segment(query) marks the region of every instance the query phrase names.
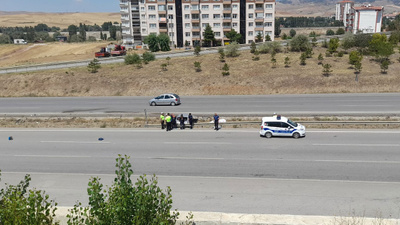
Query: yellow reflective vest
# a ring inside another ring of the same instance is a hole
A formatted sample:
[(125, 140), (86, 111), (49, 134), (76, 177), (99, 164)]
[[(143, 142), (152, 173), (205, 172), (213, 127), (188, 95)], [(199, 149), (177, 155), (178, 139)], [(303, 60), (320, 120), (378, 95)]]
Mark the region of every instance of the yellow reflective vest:
[(167, 123), (170, 122), (171, 122), (172, 118), (171, 116), (166, 116), (165, 119)]

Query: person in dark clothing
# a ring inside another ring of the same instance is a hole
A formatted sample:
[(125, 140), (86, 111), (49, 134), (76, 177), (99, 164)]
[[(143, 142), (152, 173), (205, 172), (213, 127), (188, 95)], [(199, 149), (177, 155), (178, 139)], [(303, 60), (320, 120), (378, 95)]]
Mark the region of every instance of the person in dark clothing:
[(214, 118), (214, 130), (217, 130), (218, 132), (219, 128), (219, 115), (218, 117), (217, 113), (215, 113)]
[(179, 118), (180, 125), (180, 129), (185, 129), (184, 120), (183, 114), (181, 114), (181, 116)]
[(190, 126), (190, 129), (193, 129), (193, 124), (194, 120), (193, 122), (193, 117), (191, 113), (189, 113), (188, 118)]
[(177, 127), (177, 120), (176, 122), (177, 119), (175, 115), (173, 114), (171, 114), (172, 118), (172, 129), (178, 128)]

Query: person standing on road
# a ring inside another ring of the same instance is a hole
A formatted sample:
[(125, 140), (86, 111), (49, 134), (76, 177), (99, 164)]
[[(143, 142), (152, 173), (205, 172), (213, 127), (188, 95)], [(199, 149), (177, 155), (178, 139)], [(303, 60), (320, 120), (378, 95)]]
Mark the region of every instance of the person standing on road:
[(180, 118), (179, 116), (180, 127), (181, 131), (183, 129), (185, 129), (184, 120), (183, 114), (181, 114)]
[(190, 129), (193, 129), (193, 117), (191, 113), (189, 113), (188, 118), (190, 126)]
[(172, 119), (169, 113), (167, 113), (167, 116), (165, 118), (166, 123), (167, 127), (166, 126), (166, 131), (168, 131), (172, 130), (171, 125)]
[(216, 112), (214, 115), (214, 130), (217, 130), (218, 132), (219, 128), (219, 117)]
[(161, 129), (164, 129), (165, 127), (165, 119), (164, 114), (165, 113), (161, 112), (160, 119), (161, 125)]
[(175, 115), (173, 114), (171, 114), (172, 119), (172, 123), (171, 130), (177, 128), (177, 123), (176, 119), (177, 119)]

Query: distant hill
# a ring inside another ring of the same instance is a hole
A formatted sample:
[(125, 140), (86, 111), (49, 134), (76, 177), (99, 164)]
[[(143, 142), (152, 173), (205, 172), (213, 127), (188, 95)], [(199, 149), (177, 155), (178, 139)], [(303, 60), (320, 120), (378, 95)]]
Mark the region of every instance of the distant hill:
[(89, 25), (95, 25), (93, 24), (101, 25), (105, 22), (121, 22), (120, 16), (120, 12), (112, 13), (52, 13), (30, 12), (10, 12), (0, 11), (0, 26), (7, 27), (12, 27), (19, 26), (23, 27), (28, 26), (34, 26), (40, 23), (44, 23), (51, 27), (54, 26), (59, 27), (62, 29), (67, 28), (70, 24), (78, 25), (82, 23)]

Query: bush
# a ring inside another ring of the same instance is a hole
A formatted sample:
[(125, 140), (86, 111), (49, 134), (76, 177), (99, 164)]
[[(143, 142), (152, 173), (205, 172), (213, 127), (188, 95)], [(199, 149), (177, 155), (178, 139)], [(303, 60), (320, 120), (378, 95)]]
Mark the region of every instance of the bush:
[(194, 66), (196, 70), (196, 72), (200, 72), (201, 70), (201, 62), (195, 61), (194, 64)]
[(332, 29), (328, 29), (326, 32), (327, 37), (328, 36), (335, 35), (335, 33)]
[(227, 76), (230, 75), (229, 68), (229, 67), (227, 63), (225, 63), (222, 69), (223, 70), (222, 73), (223, 76)]
[(130, 225), (137, 224), (157, 225), (161, 224), (170, 225), (175, 224), (179, 214), (176, 210), (171, 213), (172, 205), (172, 199), (171, 190), (168, 186), (164, 193), (158, 185), (158, 181), (154, 174), (150, 180), (147, 179), (146, 175), (140, 176), (135, 183), (130, 179), (133, 174), (129, 160), (129, 156), (123, 157), (119, 156), (116, 160), (116, 177), (111, 187), (103, 190), (103, 184), (100, 183), (100, 178), (96, 177), (91, 178), (88, 185), (89, 207), (82, 207), (81, 203), (77, 203), (67, 216), (69, 225), (97, 224), (101, 225), (118, 224)]
[(296, 31), (293, 29), (292, 28), (289, 32), (289, 33), (291, 37), (295, 37), (296, 35)]
[(0, 36), (0, 44), (11, 44), (12, 42), (11, 37), (9, 35), (5, 34), (1, 35)]
[(309, 48), (311, 48), (311, 45), (309, 41), (307, 36), (303, 35), (296, 35), (290, 42), (290, 47), (291, 51), (305, 51)]
[(151, 52), (148, 52), (148, 51), (144, 53), (143, 52), (142, 57), (143, 61), (147, 64), (148, 62), (156, 60), (155, 59), (155, 54)]
[(229, 57), (236, 57), (240, 55), (238, 51), (240, 46), (239, 45), (237, 42), (232, 42), (231, 44), (227, 45), (225, 50), (226, 52), (226, 56)]
[[(0, 190), (0, 224), (32, 224), (45, 225), (58, 224), (55, 220), (55, 214), (57, 203), (52, 200), (49, 200), (49, 196), (43, 191), (34, 189), (28, 190), (31, 180), (30, 175), (26, 175), (23, 181), (16, 185), (10, 185), (6, 184), (6, 188)], [(1, 180), (1, 170), (0, 172), (0, 182)]]
[(98, 40), (93, 36), (89, 36), (88, 39), (89, 42), (95, 42)]
[(134, 64), (139, 64), (141, 63), (141, 59), (139, 55), (135, 53), (133, 54), (129, 54), (125, 56), (124, 61), (125, 59), (125, 64), (129, 65)]

